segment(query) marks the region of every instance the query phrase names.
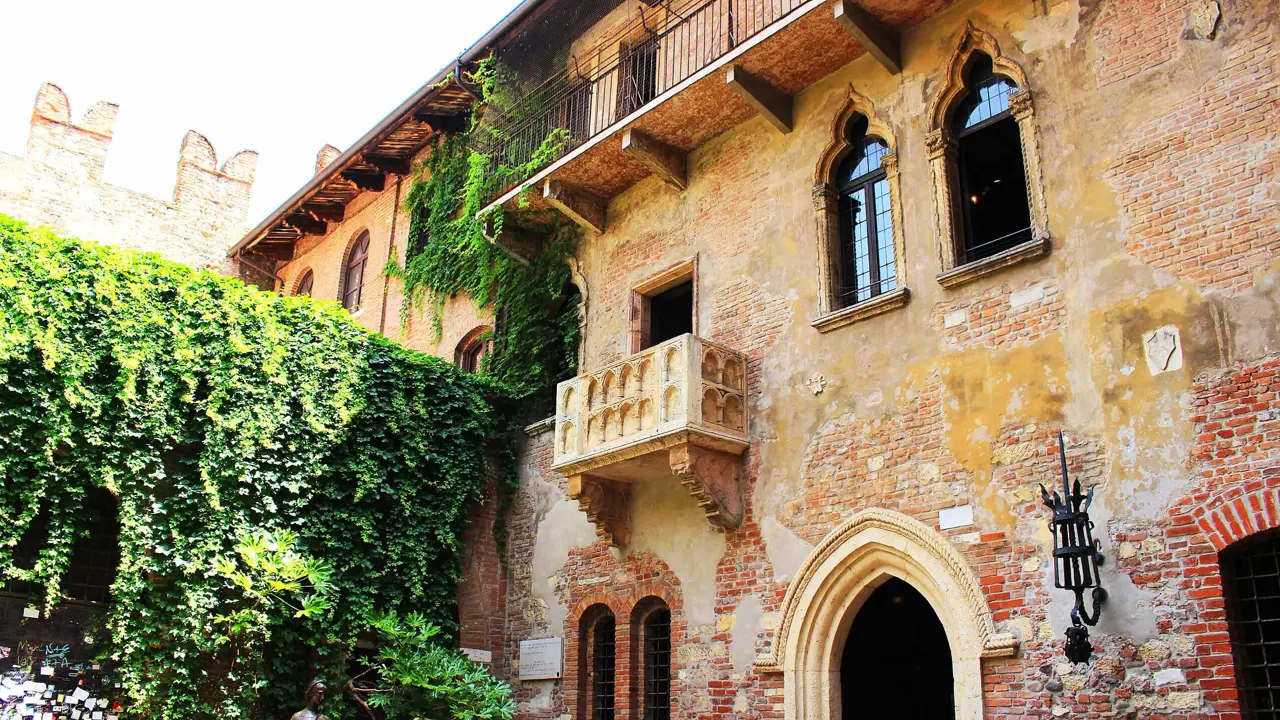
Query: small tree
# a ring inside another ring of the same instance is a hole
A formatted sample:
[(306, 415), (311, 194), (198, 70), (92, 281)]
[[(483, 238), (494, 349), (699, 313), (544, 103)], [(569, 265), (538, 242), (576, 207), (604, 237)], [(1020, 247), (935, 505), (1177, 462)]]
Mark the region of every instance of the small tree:
[(227, 581), (225, 606), (231, 609), (214, 617), (215, 632), (208, 640), (212, 653), (226, 663), (227, 677), (240, 680), (235, 685), (224, 688), (229, 700), (236, 701), (236, 695), (253, 699), (264, 683), (260, 672), (263, 648), (269, 639), (271, 627), (285, 618), (312, 618), (328, 610), (331, 570), (324, 562), (304, 556), (295, 549), (298, 542), (297, 534), (286, 529), (274, 532), (241, 530), (234, 548), (235, 556), (219, 556), (213, 563), (213, 572)]
[(516, 707), (508, 684), (497, 679), (482, 665), (470, 660), (457, 650), (444, 646), (435, 640), (441, 630), (420, 614), (410, 613), (402, 618), (394, 613), (385, 613), (371, 620), (371, 624), (380, 634), (383, 644), (367, 676), (354, 677), (347, 688), (364, 707), (370, 718), (377, 719), (374, 709), (381, 711), (387, 720), (420, 720), (424, 718), (453, 718), (457, 720), (509, 720), (514, 716)]

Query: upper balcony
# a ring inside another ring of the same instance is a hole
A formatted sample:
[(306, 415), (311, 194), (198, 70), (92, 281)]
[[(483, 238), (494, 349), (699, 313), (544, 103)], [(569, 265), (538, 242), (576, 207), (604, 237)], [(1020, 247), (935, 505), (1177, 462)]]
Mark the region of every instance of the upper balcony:
[(550, 134), (559, 129), (568, 139), (549, 164), (529, 177), (514, 177), (490, 205), (530, 211), (557, 209), (591, 230), (603, 230), (606, 201), (652, 173), (682, 191), (687, 181), (685, 155), (706, 141), (756, 115), (762, 115), (782, 132), (791, 131), (792, 95), (868, 51), (891, 72), (900, 72), (898, 29), (915, 23), (947, 4), (946, 0), (692, 0), (684, 3), (644, 2), (639, 19), (590, 51), (570, 53), (569, 67), (527, 92), (507, 116), (493, 119), (499, 140), (484, 150), (494, 164), (514, 168), (528, 162)]
[(553, 468), (569, 477), (569, 492), (596, 525), (598, 536), (613, 545), (626, 545), (630, 485), (674, 475), (688, 488), (713, 525), (736, 528), (743, 514), (740, 480), (741, 455), (749, 445), (746, 397), (746, 358), (733, 350), (686, 333), (605, 367), (558, 384)]

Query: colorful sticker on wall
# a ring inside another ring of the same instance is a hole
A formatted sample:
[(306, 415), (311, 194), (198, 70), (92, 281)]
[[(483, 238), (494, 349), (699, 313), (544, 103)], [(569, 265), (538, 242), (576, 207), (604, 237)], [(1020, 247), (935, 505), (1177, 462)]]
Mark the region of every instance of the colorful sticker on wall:
[(12, 653), (11, 648), (3, 646), (0, 646), (0, 659), (6, 659), (10, 658)]

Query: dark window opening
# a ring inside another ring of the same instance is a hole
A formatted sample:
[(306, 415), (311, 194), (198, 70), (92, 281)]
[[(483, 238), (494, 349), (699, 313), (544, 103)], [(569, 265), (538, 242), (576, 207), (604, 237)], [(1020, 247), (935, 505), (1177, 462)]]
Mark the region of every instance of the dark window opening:
[(1270, 531), (1229, 546), (1220, 556), (1228, 624), (1243, 717), (1253, 720), (1280, 720), (1280, 531)]
[(344, 270), (343, 295), (342, 299), (344, 307), (351, 312), (355, 312), (361, 308), (362, 294), (365, 272), (368, 260), (370, 238), (367, 231), (362, 233), (352, 245)]
[(694, 291), (693, 280), (691, 279), (647, 298), (649, 325), (648, 342), (641, 349), (656, 345), (684, 334), (693, 333)]
[[(88, 493), (83, 511), (88, 522), (88, 533), (74, 542), (69, 566), (60, 586), (65, 600), (101, 604), (109, 603), (111, 587), (115, 580), (120, 558), (119, 547), (119, 521), (116, 500), (106, 489), (96, 488)], [(40, 513), (25, 532), (14, 550), (14, 567), (31, 570), (48, 536), (50, 519), (47, 511)], [(28, 597), (40, 591), (32, 583), (0, 577), (0, 592)]]
[(615, 720), (615, 669), (616, 665), (615, 646), (615, 622), (613, 617), (606, 617), (597, 621), (593, 627), (592, 680), (591, 716), (593, 720)]
[(897, 288), (893, 224), (889, 187), (883, 160), (888, 153), (888, 146), (883, 140), (866, 136), (867, 124), (866, 118), (860, 118), (851, 129), (850, 138), (854, 146), (837, 171), (836, 181), (839, 194), (840, 248), (840, 281), (838, 305), (843, 307), (866, 300)]
[(671, 624), (670, 611), (666, 608), (653, 610), (646, 618), (644, 624), (644, 720), (670, 720), (671, 712), (670, 690), (671, 670)]
[(312, 271), (308, 270), (304, 275), (298, 285), (295, 295), (300, 296), (311, 296), (314, 283), (314, 275)]
[(883, 718), (897, 720), (941, 720), (955, 717), (952, 659), (944, 628), (926, 599), (908, 583), (893, 577), (871, 593), (855, 616), (842, 655), (840, 673), (844, 720)]
[(963, 247), (957, 249), (961, 264), (983, 259), (1030, 240), (1032, 236), (1030, 211), (1019, 127), (1010, 109), (1009, 98), (1018, 88), (1008, 79), (995, 75), (990, 57), (981, 56), (971, 70), (968, 81), (969, 95), (956, 111), (954, 128), (958, 142), (959, 196), (963, 221)]
[(460, 365), (461, 369), (467, 372), (474, 373), (479, 371), (484, 351), (485, 343), (483, 339), (475, 339), (461, 351)]
[(619, 118), (629, 115), (656, 97), (657, 93), (657, 71), (658, 43), (656, 38), (650, 38), (622, 48), (620, 65), (618, 114)]

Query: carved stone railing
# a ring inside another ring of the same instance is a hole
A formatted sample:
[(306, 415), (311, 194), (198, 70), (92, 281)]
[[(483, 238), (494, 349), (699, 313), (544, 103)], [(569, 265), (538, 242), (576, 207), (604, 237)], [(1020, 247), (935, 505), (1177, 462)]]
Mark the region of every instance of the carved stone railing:
[(688, 488), (711, 522), (719, 527), (735, 527), (741, 522), (740, 455), (748, 445), (748, 429), (746, 359), (740, 352), (685, 334), (593, 372), (561, 383), (558, 387), (553, 468), (569, 477), (569, 491), (595, 524), (599, 537), (614, 545), (627, 544), (626, 519), (632, 484), (674, 474)]

